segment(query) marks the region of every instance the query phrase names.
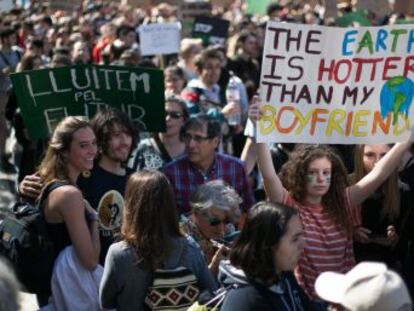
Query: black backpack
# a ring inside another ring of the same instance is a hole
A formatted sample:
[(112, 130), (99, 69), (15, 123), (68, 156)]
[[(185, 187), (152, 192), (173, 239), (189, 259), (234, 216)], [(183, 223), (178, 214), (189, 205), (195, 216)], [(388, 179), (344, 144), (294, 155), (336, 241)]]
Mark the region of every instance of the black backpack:
[(59, 181), (55, 181), (48, 184), (42, 192), (39, 199), (34, 206), (26, 202), (17, 202), (10, 211), (3, 213), (0, 222), (0, 254), (9, 259), (14, 267), (18, 278), (26, 291), (40, 295), (50, 292), (50, 282), (52, 274), (54, 261), (57, 254), (55, 254), (53, 244), (49, 236), (43, 213), (44, 205), (43, 203), (51, 191), (59, 187), (68, 184)]

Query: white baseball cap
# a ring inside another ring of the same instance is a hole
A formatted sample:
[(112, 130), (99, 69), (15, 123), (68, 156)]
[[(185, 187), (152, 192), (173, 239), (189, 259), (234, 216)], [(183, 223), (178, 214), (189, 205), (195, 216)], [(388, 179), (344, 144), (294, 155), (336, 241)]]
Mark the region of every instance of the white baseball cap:
[(316, 293), (323, 299), (329, 302), (340, 304), (349, 310), (354, 311), (412, 311), (412, 303), (406, 286), (400, 276), (396, 273), (388, 269), (385, 264), (373, 262), (362, 262), (345, 274), (333, 272), (325, 272), (319, 275), (316, 281), (315, 286)]

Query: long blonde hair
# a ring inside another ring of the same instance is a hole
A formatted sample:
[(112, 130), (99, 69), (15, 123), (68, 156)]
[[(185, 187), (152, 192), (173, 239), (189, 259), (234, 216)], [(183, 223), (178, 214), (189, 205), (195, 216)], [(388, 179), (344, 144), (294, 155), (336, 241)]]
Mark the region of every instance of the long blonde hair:
[(64, 152), (68, 151), (72, 142), (74, 133), (81, 128), (90, 127), (89, 122), (84, 117), (74, 116), (70, 116), (63, 119), (57, 126), (54, 131), (50, 140), (45, 154), (38, 168), (38, 172), (44, 185), (55, 179), (70, 181), (67, 164), (67, 160), (65, 159)]
[[(381, 202), (382, 206), (381, 215), (382, 218), (392, 221), (398, 218), (400, 214), (400, 197), (399, 184), (398, 171), (396, 168), (390, 175), (386, 180), (380, 187), (379, 189), (383, 195)], [(354, 172), (352, 178), (353, 183), (356, 183), (364, 177), (367, 173), (364, 167), (364, 161), (363, 161), (365, 145), (356, 145), (354, 153)]]

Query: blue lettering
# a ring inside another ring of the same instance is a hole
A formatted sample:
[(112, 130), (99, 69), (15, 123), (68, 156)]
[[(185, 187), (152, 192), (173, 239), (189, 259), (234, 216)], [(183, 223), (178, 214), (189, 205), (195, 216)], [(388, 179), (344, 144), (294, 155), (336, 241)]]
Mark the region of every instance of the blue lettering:
[(348, 44), (356, 41), (355, 37), (351, 37), (351, 36), (355, 36), (358, 32), (357, 30), (346, 31), (342, 45), (342, 54), (345, 56), (349, 56), (353, 55), (353, 53), (352, 51), (348, 51)]
[(385, 43), (386, 38), (388, 37), (388, 33), (386, 30), (382, 29), (381, 28), (378, 32), (376, 41), (375, 48), (376, 52), (377, 52), (381, 49), (385, 51), (386, 51), (387, 47)]
[(414, 30), (410, 30), (409, 35), (408, 41), (407, 44), (407, 53), (411, 53), (412, 51), (412, 46), (414, 43)]

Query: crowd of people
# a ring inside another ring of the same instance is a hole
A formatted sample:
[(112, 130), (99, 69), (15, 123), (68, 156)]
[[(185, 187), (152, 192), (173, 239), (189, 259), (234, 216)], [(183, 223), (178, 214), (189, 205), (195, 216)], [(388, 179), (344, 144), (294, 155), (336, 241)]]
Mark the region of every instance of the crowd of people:
[[(287, 0), (270, 3), (264, 16), (246, 14), (244, 1), (234, 1), (227, 6), (213, 5), (212, 14), (231, 22), (226, 45), (205, 45), (200, 38), (182, 38), (179, 54), (159, 56), (141, 56), (138, 28), (142, 24), (178, 21), (180, 9), (166, 3), (140, 8), (109, 1), (85, 1), (72, 12), (51, 10), (43, 1), (30, 1), (27, 6), (2, 13), (0, 25), (0, 171), (17, 174), (19, 199), (34, 203), (48, 185), (58, 183), (44, 201), (44, 218), (53, 243), (55, 262), (42, 290), (36, 294), (39, 307), (45, 310), (141, 310), (183, 307), (220, 306), (222, 310), (341, 310), (341, 306), (347, 310), (412, 310), (411, 298), (414, 293), (414, 216), (411, 205), (414, 194), (414, 151), (411, 140), (394, 144), (337, 145), (273, 144), (256, 143), (250, 129), (245, 130), (247, 120), (258, 121), (262, 114), (258, 96), (266, 20), (334, 26), (336, 20), (324, 16), (324, 8), (301, 1)], [(77, 116), (67, 116), (57, 125), (49, 139), (33, 141), (27, 131), (9, 75), (14, 72), (69, 66), (78, 64), (99, 64), (163, 69), (164, 75), (166, 132), (144, 133), (138, 130), (125, 112), (112, 108), (101, 109), (90, 120)], [(0, 260), (0, 310), (17, 310), (18, 282)], [(366, 15), (374, 26), (411, 18), (391, 11), (389, 16)], [(353, 12), (353, 2), (339, 7), (339, 15)], [(239, 97), (230, 99), (227, 90), (231, 83)], [(372, 289), (369, 284), (382, 281), (382, 286)], [(349, 294), (348, 288), (368, 294)]]

